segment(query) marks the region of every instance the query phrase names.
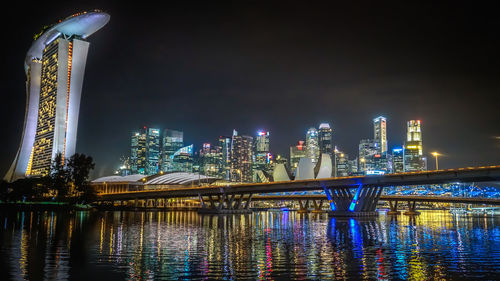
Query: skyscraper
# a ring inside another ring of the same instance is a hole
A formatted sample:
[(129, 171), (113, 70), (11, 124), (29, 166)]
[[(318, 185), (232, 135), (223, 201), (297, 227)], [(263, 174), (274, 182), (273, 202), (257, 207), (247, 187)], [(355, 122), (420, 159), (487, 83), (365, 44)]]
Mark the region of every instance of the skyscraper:
[(234, 129), (231, 144), (231, 180), (237, 182), (252, 182), (253, 178), (252, 165), (252, 151), (253, 138), (249, 136), (240, 136)]
[(306, 149), (307, 157), (311, 159), (314, 165), (317, 163), (319, 158), (320, 152), (318, 140), (318, 130), (312, 127), (307, 131), (306, 138)]
[(91, 11), (73, 15), (37, 35), (26, 56), (25, 63), (27, 99), (25, 119), (20, 147), (16, 155), (15, 159), (5, 177), (8, 182), (27, 176), (41, 176), (49, 173), (51, 163), (57, 153), (61, 153), (64, 161), (75, 153), (79, 108), (85, 67), (89, 44), (85, 39), (104, 26), (109, 20), (110, 16), (100, 11)]
[(371, 139), (361, 139), (359, 146), (359, 167), (358, 171), (366, 173), (368, 171), (372, 171), (376, 170), (375, 161), (375, 156), (381, 157), (379, 153), (380, 150), (378, 141)]
[(222, 148), (219, 146), (213, 146), (209, 143), (203, 143), (202, 149), (200, 151), (199, 155), (200, 169), (200, 173), (207, 176), (216, 177), (221, 177), (222, 163), (223, 165)]
[(179, 149), (172, 155), (170, 157), (173, 161), (173, 171), (180, 172), (192, 172), (193, 166), (193, 144), (186, 146)]
[(421, 120), (411, 120), (407, 122), (407, 138), (405, 147), (404, 151), (405, 155), (404, 154), (405, 171), (408, 172), (417, 171), (421, 171), (425, 169), (426, 165), (425, 160), (423, 157), (422, 134), (421, 125)]
[(219, 139), (219, 146), (221, 147), (222, 153), (222, 157), (221, 178), (225, 179), (226, 180), (230, 180), (231, 158), (231, 142), (232, 138), (230, 137), (224, 136), (220, 136)]
[(298, 164), (301, 158), (306, 157), (307, 157), (306, 147), (304, 141), (299, 141), (299, 144), (295, 146), (290, 146), (290, 169), (294, 174), (298, 166)]
[(163, 133), (163, 140), (161, 158), (162, 159), (161, 164), (161, 170), (164, 172), (170, 172), (175, 171), (173, 156), (175, 152), (176, 152), (184, 146), (183, 137), (183, 133), (184, 132), (170, 129), (165, 129)]
[(374, 138), (379, 144), (379, 154), (383, 154), (387, 152), (387, 129), (386, 118), (382, 116), (380, 116), (374, 119), (373, 118), (374, 126)]
[(319, 142), (320, 152), (323, 153), (332, 155), (332, 130), (329, 124), (327, 123), (321, 123), (319, 126), (319, 131), (318, 129), (319, 137)]
[(394, 148), (392, 151), (392, 164), (393, 172), (396, 173), (401, 173), (405, 171), (404, 152), (404, 147), (397, 147), (399, 148)]
[(263, 131), (258, 131), (254, 143), (254, 172), (258, 170), (263, 171), (267, 171), (269, 167), (270, 157), (269, 136), (269, 132)]
[(159, 129), (149, 128), (145, 126), (141, 130), (132, 133), (131, 140), (131, 153), (130, 157), (131, 163), (131, 169), (132, 173), (136, 173), (148, 175), (153, 175), (159, 172), (160, 139)]
[(145, 174), (147, 162), (146, 159), (146, 152), (147, 128), (145, 127), (137, 132), (133, 132), (131, 138), (131, 157), (130, 155), (131, 172), (135, 174)]
[(146, 162), (147, 160), (145, 174), (148, 175), (153, 175), (159, 172), (160, 148), (160, 129), (149, 128), (147, 132), (146, 147)]

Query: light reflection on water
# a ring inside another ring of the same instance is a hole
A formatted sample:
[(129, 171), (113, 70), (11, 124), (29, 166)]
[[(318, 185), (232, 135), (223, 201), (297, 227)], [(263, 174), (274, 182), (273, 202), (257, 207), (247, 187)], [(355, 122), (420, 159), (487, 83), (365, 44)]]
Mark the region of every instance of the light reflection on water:
[(194, 212), (6, 212), (0, 213), (0, 269), (3, 276), (15, 280), (49, 280), (60, 279), (83, 280), (117, 280), (252, 279), (326, 279), (379, 279), (383, 280), (402, 279), (420, 280), (425, 279), (495, 279), (500, 271), (500, 218), (456, 216), (443, 211), (430, 211), (414, 218), (401, 215), (393, 218), (382, 215), (377, 219), (341, 219), (329, 218), (324, 214), (298, 214), (294, 212), (260, 212), (244, 215), (228, 215), (222, 216), (200, 215)]

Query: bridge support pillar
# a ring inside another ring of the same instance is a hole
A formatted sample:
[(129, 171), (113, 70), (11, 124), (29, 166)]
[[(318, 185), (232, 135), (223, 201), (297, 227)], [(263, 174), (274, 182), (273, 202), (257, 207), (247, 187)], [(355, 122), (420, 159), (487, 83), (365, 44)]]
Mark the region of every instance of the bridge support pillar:
[(301, 213), (307, 213), (309, 212), (308, 207), (309, 209), (309, 201), (308, 199), (303, 202), (304, 201), (299, 199), (298, 201), (299, 203), (299, 210), (296, 212)]
[(316, 200), (312, 200), (314, 208), (313, 213), (320, 213), (325, 212), (322, 210), (323, 202), (325, 201), (321, 200), (318, 200), (318, 203)]
[(389, 205), (390, 209), (387, 213), (387, 215), (396, 215), (400, 214), (400, 211), (397, 210), (398, 206), (398, 201), (396, 200), (397, 201), (392, 202), (394, 201), (389, 201)]
[(408, 211), (404, 212), (404, 215), (415, 216), (420, 214), (420, 212), (416, 211), (416, 201), (407, 201), (408, 203)]
[(199, 196), (201, 205), (201, 208), (198, 209), (198, 213), (215, 214), (232, 214), (251, 213), (250, 205), (253, 194), (246, 195), (244, 194), (238, 197), (234, 194), (229, 195), (224, 193), (215, 196), (211, 195), (207, 196), (209, 204), (204, 203), (207, 201), (201, 195)]
[(377, 216), (376, 206), (381, 194), (383, 187), (373, 186), (367, 186), (359, 185), (354, 194), (350, 191), (354, 186), (340, 187), (329, 187), (323, 186), (329, 202), (330, 203), (331, 211), (329, 211), (329, 216), (358, 217), (363, 216)]

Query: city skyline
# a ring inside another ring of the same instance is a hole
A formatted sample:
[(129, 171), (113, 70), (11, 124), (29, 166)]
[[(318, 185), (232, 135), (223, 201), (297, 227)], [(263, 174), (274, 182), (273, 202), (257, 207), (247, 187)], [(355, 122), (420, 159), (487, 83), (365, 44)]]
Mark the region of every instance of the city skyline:
[[(423, 120), (425, 133), (425, 154), (435, 150), (446, 155), (440, 158), (441, 168), (499, 163), (498, 100), (496, 80), (499, 61), (497, 53), (498, 41), (487, 34), (495, 28), (495, 24), (466, 20), (472, 18), (491, 18), (486, 7), (457, 7), (458, 15), (444, 15), (452, 26), (441, 21), (439, 11), (446, 9), (446, 5), (433, 7), (437, 14), (431, 14), (418, 31), (410, 28), (421, 24), (416, 17), (426, 9), (419, 6), (410, 11), (394, 5), (387, 10), (366, 6), (357, 10), (352, 7), (341, 7), (329, 16), (327, 7), (288, 5), (284, 12), (272, 7), (256, 6), (247, 11), (246, 6), (220, 7), (214, 4), (197, 9), (187, 6), (175, 6), (167, 11), (152, 11), (140, 8), (129, 11), (130, 7), (105, 4), (65, 6), (61, 4), (61, 8), (37, 7), (27, 13), (26, 20), (10, 33), (17, 38), (11, 42), (6, 65), (9, 69), (9, 77), (1, 90), (9, 94), (2, 105), (2, 118), (10, 121), (6, 126), (7, 137), (2, 138), (1, 172), (6, 173), (20, 140), (25, 99), (22, 60), (30, 44), (29, 39), (45, 25), (64, 15), (100, 7), (114, 16), (106, 28), (93, 36), (82, 95), (76, 151), (92, 155), (97, 162), (96, 175), (110, 174), (120, 156), (129, 149), (126, 140), (130, 131), (142, 126), (178, 128), (185, 132), (186, 143), (214, 142), (217, 135), (227, 134), (233, 129), (253, 135), (259, 128), (272, 132), (271, 150), (282, 154), (304, 137), (304, 131), (323, 122), (331, 123), (333, 130), (333, 143), (350, 155), (354, 156), (360, 139), (371, 138), (373, 129), (369, 121), (381, 115), (387, 118), (388, 151), (405, 141), (406, 120)], [(404, 14), (392, 25), (374, 15)], [(373, 35), (399, 34), (370, 41)], [(167, 13), (163, 23), (157, 19), (161, 13)], [(425, 40), (419, 41), (423, 33), (428, 35)], [(303, 7), (309, 16), (301, 16)], [(442, 44), (433, 44), (438, 38)]]

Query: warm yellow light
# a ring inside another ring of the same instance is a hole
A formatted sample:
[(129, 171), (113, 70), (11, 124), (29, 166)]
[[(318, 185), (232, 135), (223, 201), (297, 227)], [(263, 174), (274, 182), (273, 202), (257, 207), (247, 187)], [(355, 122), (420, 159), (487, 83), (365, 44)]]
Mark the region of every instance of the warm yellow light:
[(442, 155), (437, 152), (432, 152), (431, 154), (436, 157)]

